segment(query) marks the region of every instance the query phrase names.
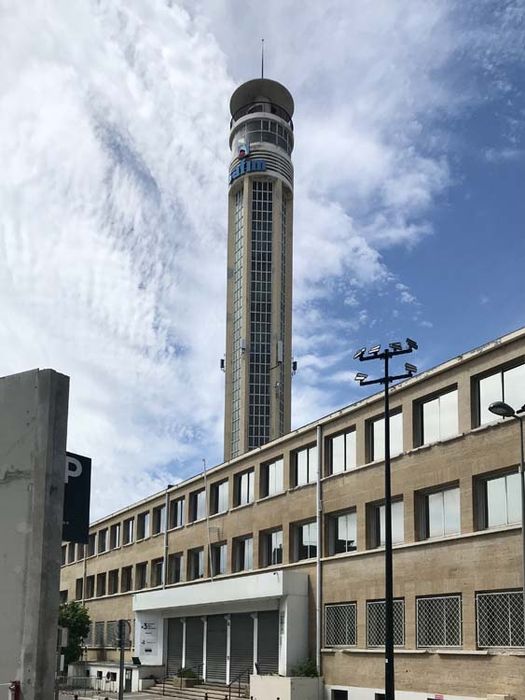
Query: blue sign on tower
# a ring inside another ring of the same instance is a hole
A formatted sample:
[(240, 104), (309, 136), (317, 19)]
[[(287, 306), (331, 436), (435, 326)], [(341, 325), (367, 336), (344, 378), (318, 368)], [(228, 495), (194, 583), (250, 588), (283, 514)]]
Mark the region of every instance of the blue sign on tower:
[(230, 184), (239, 177), (247, 173), (266, 171), (266, 162), (262, 159), (242, 159), (235, 168), (230, 171), (229, 176), (229, 182)]

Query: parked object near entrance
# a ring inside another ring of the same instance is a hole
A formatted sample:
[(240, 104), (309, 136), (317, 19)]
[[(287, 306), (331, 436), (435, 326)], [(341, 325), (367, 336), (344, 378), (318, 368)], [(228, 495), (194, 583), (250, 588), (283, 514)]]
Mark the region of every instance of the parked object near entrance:
[(252, 675), (250, 678), (250, 697), (254, 700), (266, 700), (269, 698), (279, 698), (279, 700), (317, 700), (323, 696), (324, 683), (322, 677), (287, 677), (263, 675)]

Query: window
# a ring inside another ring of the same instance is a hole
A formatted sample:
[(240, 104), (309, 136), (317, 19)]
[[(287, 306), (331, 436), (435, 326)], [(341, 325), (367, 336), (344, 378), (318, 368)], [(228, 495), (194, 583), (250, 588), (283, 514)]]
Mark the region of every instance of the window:
[(169, 527), (174, 528), (183, 526), (184, 522), (184, 498), (181, 498), (170, 501), (170, 514)]
[(461, 596), (457, 595), (420, 597), (416, 600), (417, 630), (417, 648), (442, 647), (462, 647), (462, 613)]
[[(385, 449), (384, 437), (385, 425), (384, 418), (382, 417), (369, 422), (369, 429), (370, 432), (369, 439), (370, 452), (369, 461), (384, 460)], [(397, 412), (390, 415), (390, 453), (392, 457), (399, 454), (403, 451), (403, 431), (402, 412)]]
[(85, 597), (88, 599), (93, 598), (95, 593), (95, 576), (91, 575), (86, 577), (86, 593)]
[(104, 553), (107, 549), (107, 536), (108, 532), (107, 528), (106, 528), (99, 531), (98, 536), (98, 546), (97, 550), (98, 554)]
[(108, 621), (106, 624), (106, 647), (113, 648), (118, 648), (118, 621)]
[(69, 543), (68, 546), (67, 559), (68, 563), (73, 563), (75, 560), (75, 544), (73, 543)]
[(325, 645), (328, 647), (341, 646), (355, 646), (357, 643), (357, 603), (351, 603), (329, 604), (325, 605)]
[(124, 545), (132, 543), (134, 540), (134, 517), (126, 519), (123, 524), (123, 543)]
[(104, 647), (105, 641), (105, 624), (102, 620), (102, 622), (95, 622), (95, 636), (94, 643), (96, 647)]
[(190, 511), (189, 518), (190, 522), (202, 519), (206, 516), (206, 497), (204, 488), (193, 492), (190, 495)]
[(147, 579), (147, 562), (137, 563), (135, 569), (135, 589), (140, 590), (146, 588), (148, 584)]
[[(370, 519), (369, 524), (369, 546), (372, 548), (385, 545), (385, 504), (373, 504), (369, 510)], [(391, 506), (392, 524), (392, 543), (396, 544), (404, 541), (404, 508), (402, 500), (397, 500), (392, 502)]]
[(522, 590), (517, 591), (476, 593), (477, 639), (479, 648), (513, 648), (525, 646), (524, 629), (523, 623), (524, 615)]
[(233, 543), (234, 551), (234, 571), (247, 571), (253, 569), (253, 538), (251, 536), (235, 539)]
[(212, 514), (222, 513), (228, 510), (229, 506), (229, 484), (227, 479), (218, 483), (212, 484), (210, 488), (210, 492), (211, 506), (210, 510)]
[(119, 573), (118, 568), (114, 570), (109, 571), (108, 576), (108, 594), (112, 595), (119, 593)]
[(353, 430), (328, 438), (327, 443), (328, 465), (328, 474), (334, 474), (353, 469), (357, 467), (356, 448), (356, 432), (354, 428)]
[(202, 547), (197, 549), (189, 550), (188, 555), (188, 580), (195, 580), (204, 577), (204, 551)]
[(283, 563), (283, 533), (282, 529), (279, 529), (264, 533), (261, 536), (261, 544), (262, 566), (268, 566)]
[(67, 558), (67, 545), (63, 544), (61, 548), (61, 564), (64, 565), (66, 564)]
[(440, 441), (458, 434), (458, 393), (456, 388), (431, 399), (420, 402), (415, 406), (415, 444), (420, 445), (432, 443)]
[(151, 561), (151, 586), (154, 587), (163, 585), (164, 573), (164, 558), (158, 558)]
[(60, 604), (64, 604), (67, 603), (68, 599), (68, 591), (67, 589), (65, 590), (61, 590), (59, 593), (59, 598)]
[(295, 558), (297, 561), (314, 557), (317, 555), (317, 524), (315, 521), (296, 526), (295, 527), (295, 538), (296, 554)]
[(96, 579), (96, 593), (97, 597), (106, 596), (106, 572), (97, 574)]
[(88, 540), (87, 551), (87, 556), (93, 556), (95, 553), (95, 548), (96, 538), (95, 533), (91, 533), (93, 534), (89, 534)]
[(506, 369), (502, 369), (488, 376), (478, 379), (478, 424), (481, 425), (494, 421), (498, 418), (488, 410), (490, 404), (497, 401), (504, 401), (517, 410), (523, 405), (525, 393), (525, 363), (518, 366)]
[(75, 591), (75, 600), (82, 600), (83, 598), (83, 578), (78, 578), (77, 580), (76, 578)]
[(85, 555), (85, 545), (83, 544), (77, 544), (77, 561), (83, 560)]
[(353, 511), (333, 514), (327, 516), (327, 525), (328, 551), (329, 555), (344, 553), (356, 550), (356, 513), (354, 509)]
[(250, 504), (254, 499), (254, 480), (255, 474), (253, 468), (242, 473), (235, 475), (234, 484), (234, 500), (235, 506)]
[(505, 474), (499, 474), (488, 476), (478, 477), (475, 482), (476, 508), (476, 517), (478, 529), (482, 529), (509, 525), (521, 522), (521, 503), (520, 496), (521, 490), (519, 472), (507, 473)]
[(153, 534), (158, 534), (166, 530), (166, 508), (164, 504), (153, 509), (153, 515), (152, 522)]
[(168, 556), (168, 584), (178, 583), (182, 581), (183, 561), (183, 555), (180, 553), (175, 553)]
[(218, 544), (213, 544), (211, 547), (211, 562), (213, 574), (215, 576), (225, 574), (227, 571), (227, 547), (226, 543), (222, 543)]
[(460, 492), (459, 487), (455, 486), (427, 493), (416, 494), (416, 506), (419, 519), (418, 529), (420, 539), (439, 537), (460, 533)]
[(121, 526), (119, 522), (111, 526), (110, 531), (110, 549), (115, 549), (120, 547)]
[(150, 515), (149, 510), (145, 512), (141, 513), (137, 516), (137, 540), (141, 540), (149, 537), (150, 531)]
[(317, 446), (315, 445), (298, 451), (295, 454), (294, 482), (296, 486), (303, 485), (309, 483), (315, 482), (317, 479), (318, 464), (317, 463)]
[(261, 466), (261, 497), (270, 496), (283, 491), (283, 459), (281, 458)]
[[(379, 600), (377, 601), (367, 601), (367, 645), (370, 647), (377, 647), (384, 646), (385, 642), (385, 600)], [(404, 599), (394, 599), (393, 604), (393, 633), (395, 646), (403, 646), (405, 634), (404, 631)]]
[(132, 566), (128, 566), (121, 569), (121, 592), (126, 592), (131, 591), (133, 587), (132, 578)]

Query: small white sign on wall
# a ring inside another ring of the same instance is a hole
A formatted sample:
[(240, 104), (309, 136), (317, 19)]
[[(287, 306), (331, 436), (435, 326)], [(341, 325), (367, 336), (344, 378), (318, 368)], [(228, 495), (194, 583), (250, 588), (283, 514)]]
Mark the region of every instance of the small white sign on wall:
[(144, 620), (140, 626), (140, 655), (147, 655), (156, 656), (158, 652), (158, 624), (156, 620)]

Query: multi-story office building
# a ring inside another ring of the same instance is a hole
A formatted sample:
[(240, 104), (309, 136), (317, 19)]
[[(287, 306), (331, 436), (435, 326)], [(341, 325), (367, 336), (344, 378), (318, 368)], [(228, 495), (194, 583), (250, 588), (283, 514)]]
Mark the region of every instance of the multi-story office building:
[(293, 99), (285, 87), (271, 79), (256, 79), (241, 85), (233, 94), (230, 105), (231, 115), (230, 147), (232, 152), (229, 176), (228, 252), (225, 410), (224, 453), (227, 460), (279, 437), (290, 430), (291, 394), (292, 227), (293, 175), (291, 156), (294, 143), (292, 118), (294, 107)]
[[(93, 619), (87, 654), (90, 661), (116, 659), (115, 622), (120, 617), (134, 622), (133, 648), (128, 655), (139, 657), (145, 669), (158, 677), (175, 673), (182, 666), (198, 667), (206, 679), (228, 683), (246, 668), (286, 675), (304, 658), (316, 658), (323, 676), (325, 700), (375, 700), (382, 691), (384, 674), (383, 395), (376, 394), (294, 431), (92, 524), (88, 548), (63, 545), (62, 597), (85, 602)], [(517, 408), (525, 402), (525, 328), (435, 367), (393, 388), (391, 395), (396, 685), (399, 700), (435, 698), (474, 700), (497, 695), (525, 699), (525, 643), (523, 617), (518, 424), (515, 420), (499, 419), (488, 411), (489, 403), (503, 399)]]

